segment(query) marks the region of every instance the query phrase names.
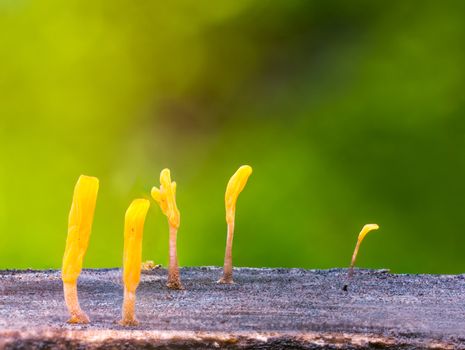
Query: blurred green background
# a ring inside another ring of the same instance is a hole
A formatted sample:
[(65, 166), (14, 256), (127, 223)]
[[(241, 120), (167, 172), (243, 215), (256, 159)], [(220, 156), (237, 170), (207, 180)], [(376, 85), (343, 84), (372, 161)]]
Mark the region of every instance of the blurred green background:
[[(223, 193), (228, 179), (241, 164), (250, 164), (255, 170), (238, 201), (234, 247), (235, 266), (271, 266), (321, 268), (347, 266), (360, 228), (366, 223), (377, 222), (382, 228), (368, 236), (359, 252), (358, 267), (389, 268), (396, 272), (464, 273), (465, 269), (465, 1), (336, 1), (251, 1), (54, 1), (0, 0), (0, 268), (57, 268), (61, 265), (73, 188), (80, 173), (100, 177), (100, 189), (92, 235), (84, 266), (89, 267), (122, 266), (123, 215), (133, 197), (147, 197), (162, 168), (169, 167), (178, 186), (178, 206), (182, 214), (177, 248), (181, 265), (222, 265), (226, 233)], [(143, 258), (167, 265), (168, 225), (159, 208), (152, 202), (144, 233)]]

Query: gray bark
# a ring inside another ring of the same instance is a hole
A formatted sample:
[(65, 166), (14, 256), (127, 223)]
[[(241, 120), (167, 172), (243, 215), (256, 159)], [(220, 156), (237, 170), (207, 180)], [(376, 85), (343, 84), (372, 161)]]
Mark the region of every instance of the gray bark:
[(235, 285), (216, 284), (222, 273), (222, 269), (210, 267), (181, 268), (181, 278), (186, 290), (170, 290), (165, 286), (167, 275), (166, 269), (158, 269), (143, 273), (141, 283), (137, 291), (136, 313), (141, 325), (127, 329), (114, 323), (121, 318), (123, 292), (119, 269), (100, 269), (84, 270), (80, 278), (78, 289), (81, 306), (91, 319), (90, 325), (70, 325), (66, 323), (67, 317), (59, 271), (0, 271), (0, 348), (13, 349), (46, 348), (65, 349), (100, 348), (104, 349), (117, 348), (131, 349), (140, 348), (288, 348), (322, 349), (345, 348), (363, 349), (374, 348), (465, 348), (465, 275), (409, 275), (391, 274), (386, 270), (356, 270), (347, 291), (343, 291), (348, 269), (315, 270), (293, 269), (263, 269), (241, 268), (234, 269)]

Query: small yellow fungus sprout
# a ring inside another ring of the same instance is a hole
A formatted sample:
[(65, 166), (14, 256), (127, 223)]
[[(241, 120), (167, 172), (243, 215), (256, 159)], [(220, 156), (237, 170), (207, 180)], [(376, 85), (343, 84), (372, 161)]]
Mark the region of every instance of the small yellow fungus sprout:
[(135, 199), (128, 208), (125, 215), (124, 240), (123, 267), (124, 295), (122, 314), (122, 319), (119, 324), (126, 326), (137, 325), (138, 323), (135, 316), (135, 308), (136, 290), (140, 281), (143, 229), (146, 216), (151, 203), (145, 199)]
[(74, 190), (73, 199), (68, 221), (68, 231), (65, 250), (63, 258), (62, 273), (62, 277), (65, 301), (70, 315), (69, 323), (89, 323), (89, 319), (85, 312), (80, 308), (77, 292), (77, 280), (81, 272), (83, 260), (87, 249), (92, 226), (97, 197), (99, 185), (99, 181), (96, 177), (92, 177), (81, 175), (78, 180)]
[(176, 245), (177, 233), (180, 223), (180, 214), (176, 204), (176, 182), (171, 182), (170, 169), (163, 169), (160, 175), (160, 188), (152, 187), (151, 194), (153, 198), (159, 205), (164, 215), (167, 215), (169, 226), (169, 261), (167, 286), (172, 289), (183, 289), (180, 278), (177, 255)]
[[(349, 271), (348, 276), (349, 280), (352, 277), (354, 269), (354, 267), (357, 255), (361, 244), (365, 237), (370, 231), (379, 229), (379, 226), (376, 224), (365, 224), (358, 236), (357, 244), (356, 245), (353, 253)], [(347, 284), (346, 284), (343, 289), (347, 291)]]
[(160, 268), (162, 266), (159, 264), (155, 264), (153, 260), (148, 260), (144, 262), (142, 262), (141, 267), (142, 270), (145, 271), (149, 271)]
[(235, 219), (235, 214), (237, 198), (244, 188), (252, 171), (252, 167), (245, 165), (240, 167), (230, 179), (228, 183), (225, 195), (226, 220), (227, 224), (227, 239), (225, 252), (223, 276), (217, 283), (233, 284), (232, 271), (232, 250)]

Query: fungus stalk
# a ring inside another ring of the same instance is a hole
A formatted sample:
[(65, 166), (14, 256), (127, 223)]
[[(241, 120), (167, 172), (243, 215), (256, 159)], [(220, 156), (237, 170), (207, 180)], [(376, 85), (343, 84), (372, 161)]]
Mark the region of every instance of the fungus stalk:
[(89, 319), (85, 312), (80, 308), (77, 291), (77, 280), (82, 269), (83, 259), (87, 249), (91, 231), (98, 192), (99, 184), (98, 178), (81, 175), (78, 180), (75, 186), (71, 209), (69, 214), (68, 225), (68, 231), (62, 267), (62, 277), (65, 301), (70, 315), (69, 323), (89, 323)]
[[(379, 226), (376, 224), (365, 224), (358, 236), (357, 242), (353, 253), (351, 262), (348, 274), (348, 279), (349, 281), (352, 277), (354, 272), (354, 267), (356, 260), (357, 255), (361, 244), (365, 237), (370, 231), (379, 229)], [(348, 284), (346, 284), (343, 289), (347, 291), (347, 288)]]
[(177, 229), (174, 225), (170, 225), (169, 230), (169, 265), (167, 287), (174, 289), (183, 289), (183, 287), (180, 280), (180, 276), (178, 263), (176, 243), (177, 239)]
[(217, 282), (221, 283), (230, 284), (234, 283), (232, 276), (232, 248), (233, 244), (234, 224), (234, 220), (231, 222), (227, 222), (227, 237), (226, 244), (224, 261), (223, 274), (222, 278)]
[(217, 283), (231, 284), (233, 283), (232, 258), (232, 251), (234, 231), (235, 221), (235, 214), (237, 198), (244, 188), (248, 179), (252, 172), (252, 167), (245, 165), (239, 168), (229, 181), (227, 187), (225, 195), (226, 220), (227, 224), (227, 237), (224, 262), (223, 276)]
[(140, 281), (143, 231), (146, 215), (150, 206), (150, 202), (145, 199), (135, 199), (128, 208), (125, 215), (124, 240), (123, 267), (124, 296), (122, 312), (122, 319), (119, 324), (126, 326), (137, 325), (138, 322), (135, 316), (135, 312), (136, 290)]
[(176, 244), (177, 240), (177, 233), (180, 223), (180, 214), (176, 204), (176, 182), (171, 182), (170, 169), (163, 169), (160, 175), (160, 188), (154, 187), (152, 188), (151, 193), (152, 197), (159, 205), (164, 215), (166, 215), (169, 223), (169, 261), (167, 286), (172, 289), (183, 289), (181, 282), (178, 264)]

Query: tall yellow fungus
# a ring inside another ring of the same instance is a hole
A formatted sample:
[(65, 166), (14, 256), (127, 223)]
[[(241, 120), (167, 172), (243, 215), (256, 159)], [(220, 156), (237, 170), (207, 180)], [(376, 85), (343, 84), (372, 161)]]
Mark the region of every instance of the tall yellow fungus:
[(183, 289), (180, 278), (178, 263), (176, 246), (177, 238), (177, 233), (180, 223), (180, 214), (176, 204), (176, 183), (171, 181), (170, 173), (170, 169), (163, 169), (160, 175), (160, 188), (154, 187), (152, 188), (151, 193), (152, 197), (159, 205), (164, 215), (166, 215), (169, 223), (169, 261), (167, 286), (172, 289)]
[(145, 199), (135, 199), (128, 208), (125, 215), (124, 238), (123, 269), (124, 295), (121, 324), (127, 326), (138, 324), (135, 314), (135, 310), (136, 290), (140, 282), (143, 232), (146, 215), (150, 206), (150, 202)]
[(69, 323), (88, 323), (89, 319), (85, 312), (80, 308), (77, 291), (77, 280), (81, 272), (83, 260), (87, 249), (91, 232), (97, 197), (99, 185), (99, 180), (95, 177), (81, 175), (79, 178), (75, 187), (68, 223), (68, 231), (62, 267), (62, 277), (65, 301), (70, 315)]
[(245, 165), (240, 167), (230, 179), (227, 186), (225, 194), (225, 204), (227, 228), (227, 239), (225, 253), (223, 275), (221, 279), (217, 282), (229, 284), (233, 283), (232, 272), (232, 250), (234, 230), (235, 220), (235, 215), (237, 198), (244, 188), (252, 171), (252, 167)]

